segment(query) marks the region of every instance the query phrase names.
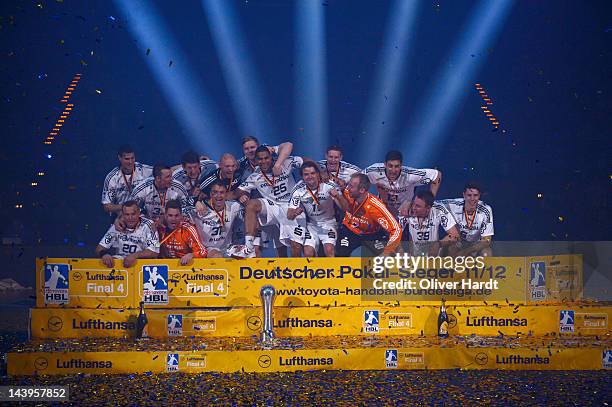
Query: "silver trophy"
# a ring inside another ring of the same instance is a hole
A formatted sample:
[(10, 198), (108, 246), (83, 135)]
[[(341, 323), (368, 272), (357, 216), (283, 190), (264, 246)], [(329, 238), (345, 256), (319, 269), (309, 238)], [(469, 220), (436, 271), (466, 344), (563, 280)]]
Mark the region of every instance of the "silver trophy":
[(273, 326), (273, 305), (275, 297), (275, 291), (274, 287), (270, 285), (267, 285), (261, 288), (260, 292), (263, 309), (263, 328), (261, 334), (261, 344), (264, 346), (272, 346), (273, 341), (274, 337)]

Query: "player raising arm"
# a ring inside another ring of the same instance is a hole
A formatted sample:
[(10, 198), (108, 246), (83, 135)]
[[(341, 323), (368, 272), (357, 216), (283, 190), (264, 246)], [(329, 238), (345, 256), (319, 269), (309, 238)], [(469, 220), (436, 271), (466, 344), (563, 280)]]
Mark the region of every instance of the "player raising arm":
[[(293, 257), (300, 256), (303, 244), (306, 224), (304, 215), (300, 215), (291, 220), (287, 218), (287, 213), (290, 195), (295, 185), (295, 181), (291, 173), (292, 169), (301, 167), (303, 161), (301, 157), (289, 157), (281, 163), (273, 161), (272, 155), (266, 146), (259, 146), (256, 151), (258, 167), (237, 190), (241, 202), (246, 204), (245, 223), (245, 244), (244, 257), (254, 257), (254, 241), (258, 227), (272, 225), (278, 228), (280, 242), (287, 247), (291, 247)], [(257, 190), (263, 198), (248, 199), (252, 190)]]

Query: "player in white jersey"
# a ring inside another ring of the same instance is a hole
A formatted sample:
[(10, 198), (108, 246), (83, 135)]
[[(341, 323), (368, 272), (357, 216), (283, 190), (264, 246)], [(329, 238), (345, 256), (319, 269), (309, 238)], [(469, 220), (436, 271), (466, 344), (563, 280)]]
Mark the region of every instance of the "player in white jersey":
[[(245, 220), (245, 244), (244, 257), (254, 257), (254, 241), (258, 226), (264, 226), (273, 225), (279, 227), (279, 240), (285, 247), (291, 247), (293, 257), (300, 257), (305, 233), (305, 218), (303, 214), (292, 220), (287, 219), (287, 212), (290, 195), (295, 185), (295, 181), (292, 174), (292, 169), (301, 167), (303, 161), (301, 157), (289, 157), (282, 162), (273, 163), (272, 155), (266, 146), (259, 146), (256, 152), (258, 167), (237, 190), (240, 202), (246, 203)], [(254, 190), (258, 191), (263, 198), (249, 199), (249, 195)]]
[(216, 257), (231, 256), (232, 253), (240, 250), (233, 246), (232, 236), (235, 230), (242, 222), (244, 209), (240, 203), (226, 200), (226, 196), (227, 192), (225, 183), (221, 180), (214, 180), (210, 186), (210, 200), (204, 204), (201, 201), (196, 204), (196, 209), (189, 212), (189, 215), (197, 230), (204, 244), (208, 250), (208, 257)]
[(480, 187), (473, 183), (469, 183), (464, 187), (463, 198), (440, 201), (448, 208), (459, 228), (461, 240), (456, 245), (449, 248), (449, 254), (457, 256), (492, 256), (491, 241), (494, 234), (493, 215), (491, 207), (480, 201), (481, 191)]
[(177, 199), (184, 203), (188, 195), (183, 185), (179, 182), (172, 179), (172, 173), (170, 167), (160, 165), (156, 165), (153, 172), (153, 176), (144, 181), (133, 190), (130, 199), (138, 202), (148, 218), (156, 222), (161, 218), (164, 212), (166, 202)]
[[(240, 185), (252, 174), (258, 165), (255, 155), (255, 151), (260, 145), (258, 138), (251, 136), (246, 136), (241, 141), (242, 150), (244, 155), (238, 161), (239, 168), (237, 172), (240, 177)], [(255, 243), (255, 247), (258, 257), (261, 253), (261, 247), (275, 247), (278, 253), (279, 257), (286, 257), (286, 247), (278, 241), (279, 230), (272, 227), (266, 227), (260, 229)], [(260, 144), (267, 147), (271, 153), (274, 161), (281, 164), (291, 154), (293, 146), (292, 142), (284, 142), (277, 146), (270, 146), (266, 144)], [(250, 198), (262, 198), (256, 189), (251, 194)], [(272, 171), (277, 175), (277, 168)]]
[(181, 166), (177, 168), (173, 171), (172, 178), (182, 184), (190, 197), (198, 197), (200, 194), (200, 184), (204, 176), (217, 168), (217, 163), (212, 160), (201, 160), (198, 154), (192, 151), (188, 151), (182, 156), (182, 160)]
[(301, 167), (302, 180), (294, 188), (288, 204), (287, 218), (291, 220), (304, 212), (306, 216), (307, 228), (304, 243), (304, 255), (308, 257), (314, 257), (321, 243), (327, 257), (334, 257), (337, 234), (337, 223), (335, 217), (335, 204), (340, 208), (344, 207), (340, 201), (344, 199), (338, 189), (337, 185), (330, 182), (321, 182), (320, 170), (317, 164), (309, 161), (304, 163)]
[(139, 163), (135, 161), (135, 154), (132, 148), (127, 145), (122, 145), (118, 151), (118, 158), (120, 165), (116, 167), (106, 176), (103, 187), (101, 202), (105, 211), (110, 214), (119, 214), (122, 210), (122, 204), (128, 200), (134, 188), (141, 182), (152, 175), (153, 168), (151, 166)]
[[(257, 138), (252, 136), (246, 136), (241, 140), (242, 149), (244, 156), (238, 160), (239, 170), (242, 177), (241, 182), (244, 182), (255, 170), (258, 164), (255, 153), (260, 144)], [(266, 144), (261, 144), (268, 148), (273, 156), (273, 159), (282, 163), (291, 154), (293, 146), (292, 142), (284, 142), (277, 146), (269, 146)]]
[(317, 161), (322, 171), (323, 180), (329, 180), (335, 183), (343, 189), (349, 181), (352, 174), (361, 172), (362, 171), (359, 167), (344, 161), (342, 161), (343, 155), (341, 147), (337, 146), (331, 146), (327, 148), (325, 159)]
[(440, 171), (433, 169), (418, 169), (402, 166), (402, 154), (398, 151), (389, 151), (386, 155), (384, 163), (380, 163), (372, 164), (363, 171), (368, 177), (371, 183), (375, 185), (381, 199), (386, 205), (389, 210), (396, 218), (400, 215), (405, 216), (409, 216), (409, 208), (414, 195), (414, 190), (416, 186), (429, 184), (431, 192), (435, 196), (440, 186), (442, 175)]
[(96, 253), (101, 259), (104, 265), (110, 268), (114, 267), (114, 262), (113, 257), (123, 259), (123, 267), (132, 267), (139, 258), (157, 258), (160, 250), (160, 244), (157, 231), (152, 221), (140, 216), (140, 210), (136, 201), (126, 201), (122, 206), (122, 218), (127, 228), (121, 232), (116, 229), (114, 224), (110, 227), (96, 248)]
[[(453, 217), (444, 205), (434, 201), (434, 196), (429, 190), (419, 190), (416, 194), (410, 210), (410, 217), (399, 216), (399, 222), (403, 231), (403, 240), (409, 240), (410, 253), (413, 255), (427, 255), (434, 256), (438, 255), (441, 247), (446, 247), (459, 241), (459, 232)], [(439, 240), (439, 230), (441, 226), (447, 234), (443, 239)]]

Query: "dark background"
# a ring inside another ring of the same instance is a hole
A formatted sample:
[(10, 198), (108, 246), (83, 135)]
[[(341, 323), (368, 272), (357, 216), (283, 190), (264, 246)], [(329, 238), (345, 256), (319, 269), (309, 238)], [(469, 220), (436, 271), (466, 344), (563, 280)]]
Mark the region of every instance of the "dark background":
[[(109, 220), (100, 207), (100, 195), (104, 177), (117, 164), (116, 148), (125, 141), (135, 146), (138, 161), (178, 163), (183, 152), (198, 145), (183, 130), (147, 64), (144, 49), (156, 52), (154, 44), (141, 44), (130, 34), (129, 23), (112, 1), (4, 1), (0, 3), (0, 43), (2, 94), (0, 114), (3, 129), (0, 163), (2, 171), (1, 237), (20, 236), (25, 244), (64, 246), (67, 252), (95, 244), (107, 228)], [(486, 52), (473, 57), (483, 59), (476, 76), (494, 102), (492, 109), (502, 126), (495, 132), (480, 110), (481, 101), (471, 80), (464, 83), (465, 93), (431, 164), (445, 172), (439, 197), (458, 197), (466, 180), (478, 180), (485, 189), (483, 200), (494, 208), (496, 240), (609, 240), (612, 175), (611, 123), (612, 23), (609, 2), (516, 2), (493, 44)], [(356, 149), (362, 136), (362, 124), (392, 2), (320, 1), (325, 9), (330, 143), (340, 143), (345, 149), (345, 159), (361, 166), (383, 160)], [(294, 120), (295, 5), (288, 1), (242, 1), (232, 2), (264, 89), (270, 118), (278, 132), (258, 135), (260, 140), (272, 143), (288, 140), (295, 142), (295, 155), (307, 154), (308, 141), (301, 138), (302, 125)], [(426, 1), (421, 5), (397, 118), (384, 149), (400, 144), (406, 122), (429, 89), (440, 80), (435, 75), (454, 45), (476, 3), (469, 1)], [(155, 5), (189, 60), (175, 60), (168, 70), (186, 62), (194, 69), (227, 126), (229, 135), (202, 134), (207, 153), (218, 159), (221, 143), (233, 146), (233, 154), (241, 155), (239, 141), (241, 136), (201, 3), (158, 1)], [(63, 108), (59, 100), (75, 73), (84, 75), (70, 101), (76, 106), (51, 148), (42, 143)], [(37, 188), (30, 185), (38, 170), (45, 170)]]

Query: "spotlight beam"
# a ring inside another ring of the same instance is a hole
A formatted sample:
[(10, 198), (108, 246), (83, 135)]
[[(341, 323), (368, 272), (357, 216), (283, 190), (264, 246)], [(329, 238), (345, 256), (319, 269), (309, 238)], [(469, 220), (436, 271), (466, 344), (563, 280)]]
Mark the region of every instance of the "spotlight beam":
[[(217, 112), (199, 80), (199, 76), (189, 65), (188, 58), (164, 22), (159, 16), (160, 14), (150, 2), (139, 0), (115, 0), (115, 3), (129, 24), (127, 25), (132, 34), (138, 41), (139, 47), (146, 62), (163, 94), (179, 123), (188, 136), (199, 150), (213, 156), (219, 156), (227, 149), (224, 140), (229, 140), (225, 125), (220, 120), (221, 115)], [(146, 55), (146, 49), (151, 49), (150, 55)]]
[[(365, 137), (361, 138), (361, 146), (360, 151), (368, 151), (369, 156), (374, 160), (382, 156), (388, 147), (388, 134), (395, 125), (395, 119), (399, 102), (398, 93), (402, 90), (403, 79), (407, 76), (406, 63), (409, 57), (410, 47), (414, 33), (416, 18), (420, 2), (414, 1), (396, 0), (391, 8), (383, 45), (378, 58), (377, 68), (368, 106), (362, 128), (365, 128)], [(376, 143), (368, 143), (368, 140), (376, 140)]]
[(474, 77), (484, 58), (472, 57), (484, 53), (497, 37), (513, 4), (512, 0), (482, 0), (473, 13), (459, 42), (455, 45), (454, 50), (445, 63), (443, 69), (433, 78), (441, 78), (428, 95), (420, 110), (414, 116), (415, 122), (409, 131), (405, 133), (403, 150), (407, 152), (407, 161), (410, 165), (419, 166), (429, 163), (438, 147), (442, 145), (442, 136), (456, 114), (458, 106), (461, 100), (471, 89)]
[(297, 127), (304, 129), (301, 135), (299, 150), (312, 157), (317, 157), (325, 150), (328, 139), (328, 118), (325, 25), (324, 9), (319, 1), (312, 0), (296, 2), (296, 86), (295, 103)]
[(277, 134), (270, 124), (268, 116), (272, 110), (265, 108), (263, 91), (259, 85), (261, 82), (252, 63), (252, 59), (249, 55), (232, 4), (224, 0), (201, 0), (210, 27), (213, 40), (222, 68), (225, 81), (235, 113), (238, 119), (240, 129), (243, 135), (252, 135), (269, 140), (271, 135)]

